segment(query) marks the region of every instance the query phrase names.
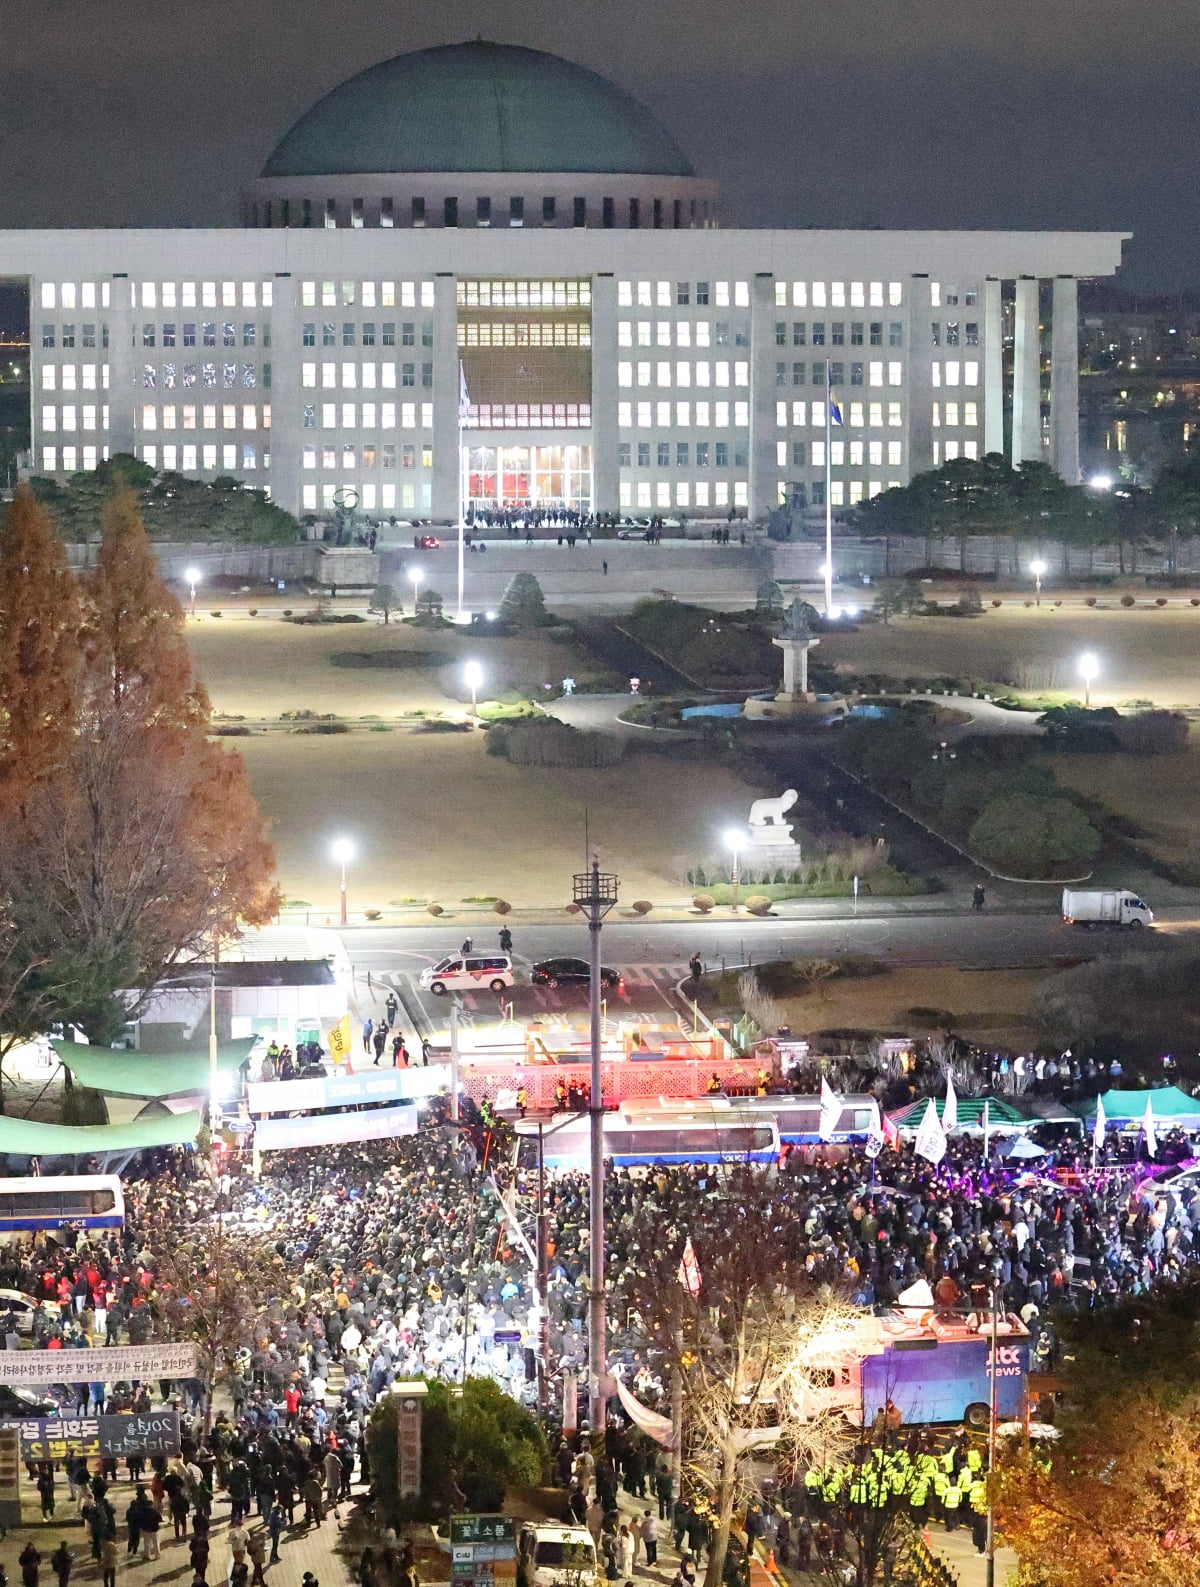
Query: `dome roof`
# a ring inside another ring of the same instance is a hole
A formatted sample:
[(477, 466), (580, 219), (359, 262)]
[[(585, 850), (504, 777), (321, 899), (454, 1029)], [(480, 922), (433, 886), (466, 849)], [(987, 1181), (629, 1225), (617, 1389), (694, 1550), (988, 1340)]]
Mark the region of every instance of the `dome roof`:
[(325, 176), (358, 173), (447, 172), (530, 172), (695, 175), (684, 154), (644, 107), (602, 76), (552, 54), (479, 40), (399, 55), (348, 79), (317, 102), (284, 136), (263, 168), (262, 177)]

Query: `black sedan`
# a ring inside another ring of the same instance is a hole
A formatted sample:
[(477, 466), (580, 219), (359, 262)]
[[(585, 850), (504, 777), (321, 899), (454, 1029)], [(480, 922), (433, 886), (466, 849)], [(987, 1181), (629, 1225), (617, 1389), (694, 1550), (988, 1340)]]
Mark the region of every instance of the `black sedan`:
[[(533, 965), (530, 972), (532, 984), (555, 988), (561, 986), (582, 985), (587, 986), (590, 982), (590, 967), (587, 961), (579, 958), (563, 957), (541, 961)], [(624, 980), (616, 969), (601, 966), (601, 984), (605, 991), (624, 993)]]

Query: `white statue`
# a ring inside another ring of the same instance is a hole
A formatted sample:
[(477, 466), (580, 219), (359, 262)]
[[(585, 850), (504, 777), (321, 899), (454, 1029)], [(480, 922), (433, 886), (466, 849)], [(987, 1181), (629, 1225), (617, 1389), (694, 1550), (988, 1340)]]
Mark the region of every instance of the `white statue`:
[(749, 815), (749, 826), (755, 841), (773, 840), (786, 841), (790, 838), (791, 824), (784, 820), (784, 814), (797, 802), (798, 794), (795, 789), (789, 789), (775, 798), (761, 798), (752, 802)]

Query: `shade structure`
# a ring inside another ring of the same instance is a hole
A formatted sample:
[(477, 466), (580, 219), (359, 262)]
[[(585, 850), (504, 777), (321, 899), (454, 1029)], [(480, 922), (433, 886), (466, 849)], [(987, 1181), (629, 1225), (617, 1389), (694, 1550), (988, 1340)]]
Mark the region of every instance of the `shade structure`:
[[(1154, 1120), (1166, 1125), (1177, 1124), (1190, 1127), (1200, 1127), (1200, 1101), (1173, 1085), (1163, 1087), (1132, 1090), (1109, 1090), (1102, 1095), (1106, 1120), (1111, 1125), (1140, 1122), (1144, 1119), (1148, 1099)], [(1075, 1105), (1078, 1116), (1089, 1122), (1095, 1119), (1097, 1098), (1092, 1097)]]
[[(54, 1039), (52, 1043), (63, 1064), (80, 1083), (105, 1093), (154, 1099), (196, 1092), (208, 1093), (209, 1085), (209, 1059), (206, 1052), (191, 1051), (152, 1055)], [(218, 1072), (225, 1075), (234, 1073), (254, 1047), (257, 1037), (251, 1037), (221, 1044), (218, 1049)]]
[(91, 1155), (104, 1156), (162, 1146), (189, 1145), (194, 1142), (201, 1125), (201, 1113), (195, 1110), (181, 1114), (167, 1113), (118, 1125), (67, 1126), (0, 1116), (0, 1153), (38, 1157)]
[[(988, 1105), (988, 1129), (1024, 1128), (1038, 1121), (1032, 1120), (1011, 1100), (993, 1096), (986, 1098), (957, 1098), (958, 1116), (956, 1130), (982, 1130), (984, 1102)], [(898, 1129), (916, 1131), (927, 1108), (928, 1098), (923, 1097), (888, 1115)], [(940, 1120), (944, 1111), (944, 1096), (934, 1098), (937, 1113)]]

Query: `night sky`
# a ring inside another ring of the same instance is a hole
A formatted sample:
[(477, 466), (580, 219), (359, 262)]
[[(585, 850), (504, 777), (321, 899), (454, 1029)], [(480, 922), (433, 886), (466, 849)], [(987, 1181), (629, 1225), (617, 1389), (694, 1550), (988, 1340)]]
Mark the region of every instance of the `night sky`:
[(609, 76), (651, 106), (703, 173), (723, 184), (726, 225), (1109, 228), (1134, 231), (1121, 284), (1140, 292), (1199, 287), (1200, 29), (1186, 0), (739, 0), (605, 0), (597, 5), (440, 0), (420, 7), (355, 0), (6, 0), (0, 44), (0, 227), (237, 224), (237, 195), (293, 119), (321, 94), (364, 66), (410, 49), (482, 36), (557, 52)]

